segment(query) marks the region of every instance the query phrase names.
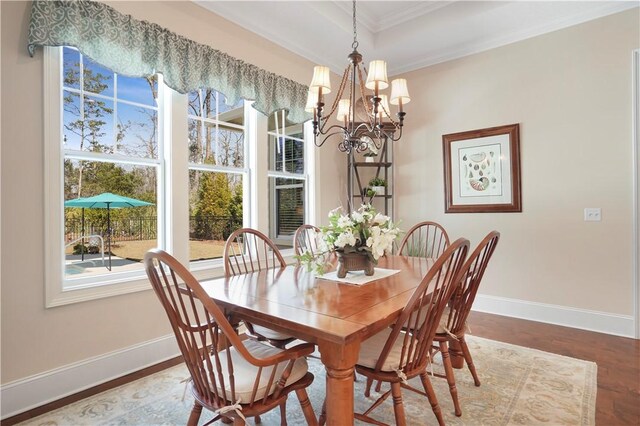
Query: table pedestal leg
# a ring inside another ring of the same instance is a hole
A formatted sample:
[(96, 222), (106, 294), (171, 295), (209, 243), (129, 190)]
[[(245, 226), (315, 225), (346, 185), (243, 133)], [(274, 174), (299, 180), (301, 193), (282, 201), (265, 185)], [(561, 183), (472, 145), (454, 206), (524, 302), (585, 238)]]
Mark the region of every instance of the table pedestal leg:
[(319, 342), (318, 344), (321, 355), (321, 359), (326, 369), (326, 415), (327, 425), (332, 426), (341, 425), (352, 425), (354, 421), (354, 391), (353, 387), (354, 371), (354, 367), (358, 357), (359, 349), (359, 342), (355, 342), (344, 345), (328, 342)]

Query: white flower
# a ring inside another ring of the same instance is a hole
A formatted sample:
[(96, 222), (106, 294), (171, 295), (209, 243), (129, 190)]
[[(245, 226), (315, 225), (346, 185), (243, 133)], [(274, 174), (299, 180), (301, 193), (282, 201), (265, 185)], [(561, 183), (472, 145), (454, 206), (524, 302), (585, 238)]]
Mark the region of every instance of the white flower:
[(353, 212), (351, 216), (354, 223), (362, 223), (364, 220), (364, 216), (360, 213), (356, 211), (357, 212)]
[(343, 215), (339, 217), (338, 222), (338, 226), (342, 228), (348, 228), (353, 226), (353, 222), (352, 221), (348, 216), (344, 215)]
[(350, 230), (348, 230), (338, 235), (338, 236), (334, 244), (335, 246), (339, 248), (343, 248), (347, 245), (355, 246), (356, 242), (356, 238)]
[(381, 214), (382, 213), (377, 213), (373, 219), (372, 218), (372, 223), (381, 225), (388, 221), (389, 219), (389, 217)]

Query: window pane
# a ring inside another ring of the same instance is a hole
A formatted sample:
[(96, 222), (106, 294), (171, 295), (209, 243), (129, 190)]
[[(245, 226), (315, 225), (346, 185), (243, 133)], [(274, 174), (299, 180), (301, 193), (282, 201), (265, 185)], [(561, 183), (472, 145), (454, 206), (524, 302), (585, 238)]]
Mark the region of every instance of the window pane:
[(218, 161), (218, 164), (233, 167), (243, 167), (244, 163), (244, 131), (232, 128), (227, 128), (220, 126), (217, 133), (218, 149), (217, 157)]
[(120, 102), (118, 102), (118, 106), (117, 113), (118, 117), (117, 134), (117, 152), (123, 154), (137, 157), (150, 158), (157, 158), (157, 113), (154, 109), (140, 107)]
[(85, 207), (83, 221), (83, 208), (64, 208), (65, 232), (65, 274), (66, 278), (83, 277), (89, 275), (100, 275), (108, 273), (109, 244), (111, 248), (111, 258), (112, 272), (119, 272), (143, 268), (141, 262), (144, 255), (149, 249), (157, 246), (157, 169), (152, 167), (99, 162), (64, 160), (64, 180), (65, 200), (98, 195), (107, 192), (153, 203), (149, 206), (107, 209)]
[(283, 171), (300, 174), (304, 174), (304, 142), (282, 137), (277, 138), (273, 135), (269, 135), (269, 169), (275, 171)]
[(191, 115), (201, 117), (200, 95), (201, 91), (189, 92), (188, 97), (189, 101), (188, 106), (188, 114)]
[(224, 244), (229, 235), (235, 230), (241, 228), (243, 224), (243, 198), (242, 175), (202, 171), (196, 170), (189, 170), (189, 205), (190, 227), (189, 233), (191, 261), (218, 258), (222, 257)]
[(80, 95), (64, 90), (63, 95), (63, 149), (86, 150), (87, 148), (84, 144), (85, 138), (82, 137), (84, 133), (84, 121), (82, 120)]
[(113, 114), (114, 106), (112, 101), (105, 100), (101, 98), (86, 96), (84, 99), (84, 121), (80, 123), (81, 129), (79, 135), (84, 148), (94, 152), (112, 153), (113, 148), (114, 139), (113, 130)]
[(106, 68), (94, 62), (85, 56), (83, 58), (84, 71), (83, 76), (84, 90), (110, 97), (114, 96), (113, 84), (114, 80), (114, 73)]
[(189, 162), (193, 163), (202, 164), (204, 158), (203, 155), (202, 149), (200, 144), (202, 128), (201, 127), (201, 121), (194, 119), (188, 119), (188, 136)]
[(158, 91), (157, 76), (153, 76), (148, 78), (135, 78), (118, 75), (117, 78), (117, 97), (120, 99), (151, 106), (157, 106), (157, 95)]
[(281, 136), (289, 136), (301, 139), (304, 137), (303, 132), (303, 124), (294, 124), (286, 118), (286, 112), (283, 124), (283, 116), (282, 111), (278, 111), (269, 116), (268, 127), (268, 131), (271, 133), (277, 133)]
[(78, 89), (80, 88), (80, 54), (77, 50), (66, 47), (63, 50), (63, 85), (66, 87)]
[(271, 177), (269, 180), (271, 212), (270, 219), (271, 238), (276, 239), (287, 238), (291, 238), (298, 227), (305, 223), (304, 191), (305, 183), (303, 180), (278, 178)]

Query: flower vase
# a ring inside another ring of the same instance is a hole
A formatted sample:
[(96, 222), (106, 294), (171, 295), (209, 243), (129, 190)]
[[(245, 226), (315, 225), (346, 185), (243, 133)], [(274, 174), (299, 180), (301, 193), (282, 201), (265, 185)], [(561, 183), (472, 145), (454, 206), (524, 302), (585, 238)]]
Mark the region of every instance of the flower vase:
[(371, 276), (374, 272), (374, 265), (367, 253), (351, 252), (352, 253), (337, 252), (339, 265), (338, 264), (337, 277), (340, 278), (344, 278), (349, 271), (357, 271), (364, 270), (365, 276)]

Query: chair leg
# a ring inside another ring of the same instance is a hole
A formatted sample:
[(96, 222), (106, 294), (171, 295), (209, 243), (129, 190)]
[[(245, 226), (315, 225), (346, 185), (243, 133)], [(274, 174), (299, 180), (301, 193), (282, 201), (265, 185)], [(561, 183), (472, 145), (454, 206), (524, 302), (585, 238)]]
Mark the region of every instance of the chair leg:
[(439, 346), (445, 371), (446, 378), (449, 386), (450, 392), (454, 405), (455, 415), (459, 417), (462, 414), (459, 402), (458, 397), (454, 374), (449, 353), (447, 341), (439, 341)]
[(373, 379), (369, 377), (367, 377), (366, 382), (364, 395), (366, 396), (364, 397), (370, 397), (370, 393), (371, 387), (373, 383)]
[(382, 382), (380, 379), (377, 383), (376, 388), (375, 387), (376, 392), (380, 393), (382, 384)]
[(401, 386), (399, 382), (391, 383), (391, 389), (393, 400), (393, 404), (396, 423), (397, 426), (406, 426), (406, 420), (403, 403), (402, 399)]
[(318, 422), (310, 402), (308, 398), (308, 395), (305, 388), (295, 390), (298, 398), (304, 415), (308, 425), (313, 426), (317, 426)]
[(433, 411), (437, 419), (440, 426), (444, 426), (445, 425), (441, 410), (438, 403), (436, 395), (426, 371), (420, 375), (422, 383), (430, 403)]
[(254, 421), (256, 424), (260, 424), (261, 422), (261, 417), (259, 415), (255, 415), (257, 416), (254, 416)]
[(196, 426), (201, 415), (203, 407), (198, 402), (194, 402), (194, 404), (187, 423), (188, 426)]
[(319, 426), (324, 426), (326, 422), (326, 397), (325, 400), (324, 399), (318, 422)]
[(475, 386), (480, 386), (480, 381), (477, 374), (468, 346), (465, 340), (464, 336), (461, 336), (459, 340), (465, 360), (470, 371), (473, 377)]
[(281, 417), (281, 426), (285, 426), (287, 425), (286, 416), (286, 398), (280, 406), (279, 405)]

